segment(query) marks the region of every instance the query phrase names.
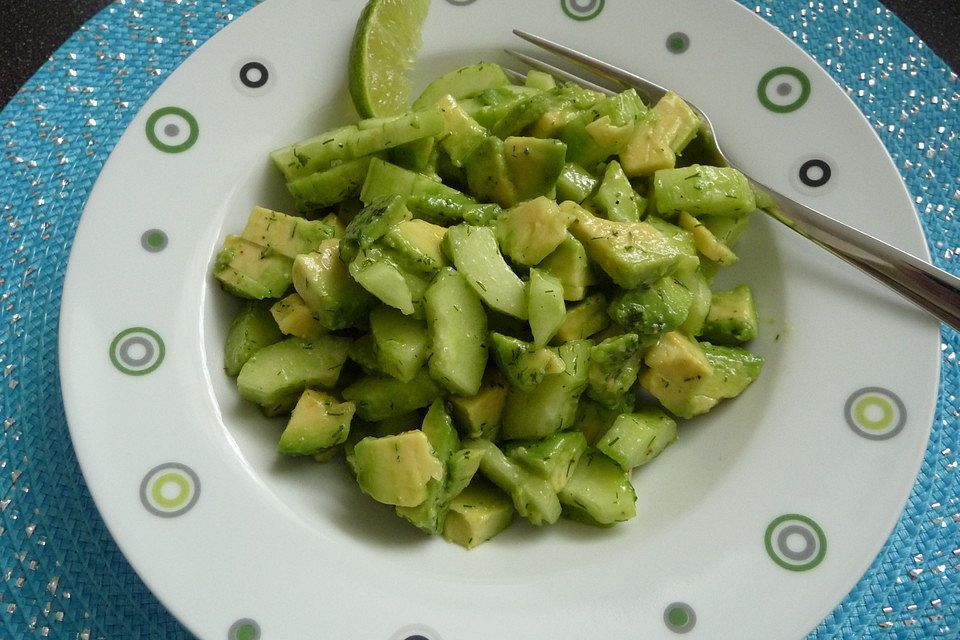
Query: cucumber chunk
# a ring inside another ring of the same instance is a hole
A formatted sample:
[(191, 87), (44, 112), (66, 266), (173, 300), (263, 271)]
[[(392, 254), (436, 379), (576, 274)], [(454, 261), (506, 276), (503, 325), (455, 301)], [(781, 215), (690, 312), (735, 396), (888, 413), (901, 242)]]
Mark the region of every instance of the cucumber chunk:
[(348, 338), (325, 335), (313, 340), (308, 340), (292, 337), (270, 345), (256, 352), (242, 367), (237, 378), (238, 391), (242, 397), (263, 406), (268, 406), (300, 393), (308, 387), (332, 388), (336, 385), (342, 368), (346, 360), (350, 342)]
[(495, 233), (491, 228), (461, 224), (449, 228), (443, 242), (443, 248), (453, 264), (479, 296), (490, 308), (519, 319), (527, 319), (526, 286), (511, 269), (504, 259), (497, 244)]
[(487, 320), (480, 298), (464, 277), (452, 268), (447, 267), (440, 272), (425, 293), (425, 312), (432, 345), (432, 352), (428, 361), (429, 374), (447, 390), (458, 395), (470, 396), (478, 393), (487, 361), (487, 351), (485, 340), (487, 329)]

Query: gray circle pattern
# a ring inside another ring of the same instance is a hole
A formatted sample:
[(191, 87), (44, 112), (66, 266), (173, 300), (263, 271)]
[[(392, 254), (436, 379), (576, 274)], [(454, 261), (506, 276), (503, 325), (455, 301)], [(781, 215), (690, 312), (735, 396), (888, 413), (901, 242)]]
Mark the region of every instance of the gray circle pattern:
[[(851, 394), (844, 406), (844, 417), (849, 427), (858, 435), (870, 440), (885, 440), (893, 438), (902, 431), (906, 423), (907, 411), (903, 402), (895, 393), (880, 387), (865, 387)], [(896, 421), (892, 426), (881, 430), (871, 430), (860, 424), (856, 418), (856, 405), (859, 400), (870, 395), (876, 395), (888, 400), (896, 410)]]
[[(141, 503), (151, 513), (162, 518), (171, 518), (180, 516), (192, 509), (199, 499), (200, 491), (200, 480), (197, 474), (188, 466), (180, 463), (171, 462), (158, 465), (147, 472), (140, 484), (139, 492)], [(187, 478), (192, 489), (189, 496), (185, 502), (172, 509), (166, 509), (156, 506), (151, 499), (151, 494), (153, 490), (153, 485), (158, 476), (167, 473), (179, 474)]]

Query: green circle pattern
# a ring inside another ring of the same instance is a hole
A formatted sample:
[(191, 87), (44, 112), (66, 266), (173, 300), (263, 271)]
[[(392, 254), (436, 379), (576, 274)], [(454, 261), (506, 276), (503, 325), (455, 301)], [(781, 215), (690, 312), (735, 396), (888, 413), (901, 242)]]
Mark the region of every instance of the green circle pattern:
[[(761, 79), (757, 88), (757, 95), (762, 105), (769, 110), (781, 114), (793, 112), (801, 108), (809, 99), (811, 92), (811, 84), (807, 75), (798, 68), (790, 66), (782, 66), (769, 70)], [(770, 98), (770, 91), (775, 79), (784, 77), (793, 78), (799, 85), (799, 95), (795, 96), (791, 102), (776, 102)]]
[(114, 367), (124, 374), (135, 376), (140, 376), (148, 374), (156, 370), (162, 362), (165, 356), (165, 345), (159, 334), (147, 327), (133, 327), (120, 332), (111, 342), (109, 349), (109, 357)]
[[(156, 110), (148, 117), (145, 127), (145, 131), (148, 141), (157, 149), (166, 153), (181, 153), (192, 147), (199, 138), (199, 124), (192, 114), (180, 107), (168, 106)], [(181, 121), (181, 125), (175, 125), (179, 133), (179, 127), (185, 125), (188, 129), (187, 137), (183, 140), (175, 143), (164, 141), (163, 137), (172, 137), (164, 132), (158, 132), (157, 128), (162, 118), (172, 116)]]
[(598, 16), (603, 11), (605, 0), (561, 0), (560, 4), (563, 11), (568, 17), (578, 21), (588, 21)]
[(261, 637), (261, 631), (257, 622), (249, 618), (243, 618), (233, 623), (228, 631), (227, 640), (259, 640)]
[(900, 398), (889, 390), (879, 387), (865, 387), (854, 392), (847, 400), (844, 407), (844, 417), (849, 427), (858, 435), (870, 440), (884, 440), (892, 438), (902, 431), (906, 423), (907, 410)]
[(689, 604), (682, 602), (674, 602), (667, 606), (664, 611), (663, 620), (668, 629), (679, 634), (684, 634), (692, 630), (696, 624), (696, 615), (694, 610)]
[[(170, 518), (182, 515), (188, 511), (197, 503), (200, 493), (200, 479), (192, 469), (184, 464), (169, 462), (155, 467), (146, 473), (140, 484), (139, 490), (141, 502), (146, 510), (159, 517)], [(175, 489), (171, 494), (170, 488)]]
[[(765, 531), (764, 542), (767, 553), (776, 564), (785, 569), (797, 572), (808, 571), (819, 565), (827, 554), (827, 538), (822, 528), (812, 518), (799, 514), (785, 514), (773, 520)], [(792, 535), (799, 535), (806, 544), (799, 552), (787, 547), (786, 538)]]

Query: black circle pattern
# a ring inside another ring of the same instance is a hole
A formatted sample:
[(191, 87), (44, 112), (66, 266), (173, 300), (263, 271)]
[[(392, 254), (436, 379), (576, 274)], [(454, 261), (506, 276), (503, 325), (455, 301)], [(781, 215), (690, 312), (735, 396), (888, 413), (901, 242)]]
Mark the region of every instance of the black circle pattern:
[(803, 163), (799, 170), (799, 180), (806, 186), (814, 188), (819, 188), (824, 186), (830, 181), (833, 172), (829, 163), (821, 158), (813, 158)]
[(239, 71), (239, 81), (246, 87), (253, 89), (258, 89), (266, 85), (269, 79), (269, 72), (267, 68), (263, 63), (256, 61), (249, 61), (242, 65)]

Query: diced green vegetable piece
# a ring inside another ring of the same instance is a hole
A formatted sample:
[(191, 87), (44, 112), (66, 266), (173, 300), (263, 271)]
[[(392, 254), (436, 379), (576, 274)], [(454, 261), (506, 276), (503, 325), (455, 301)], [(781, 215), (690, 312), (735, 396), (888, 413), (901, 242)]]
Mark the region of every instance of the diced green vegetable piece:
[(557, 84), (553, 76), (548, 73), (534, 69), (527, 70), (524, 85), (542, 91), (548, 91), (556, 88)]
[(585, 437), (580, 431), (567, 431), (553, 434), (542, 440), (526, 443), (519, 443), (508, 446), (505, 451), (507, 455), (528, 469), (549, 482), (554, 491), (559, 492), (567, 483), (583, 453), (587, 450), (587, 442)]
[(675, 165), (676, 158), (700, 131), (701, 123), (699, 118), (679, 95), (673, 92), (667, 92), (657, 103), (645, 118), (640, 120), (630, 141), (620, 153), (620, 160), (627, 175), (632, 177), (649, 175), (658, 170), (671, 168)]
[(701, 331), (701, 336), (705, 341), (722, 345), (735, 345), (750, 341), (756, 337), (758, 330), (758, 323), (755, 305), (751, 289), (746, 285), (740, 285), (731, 290), (713, 292), (709, 309)]
[(307, 212), (322, 209), (341, 202), (359, 194), (366, 177), (370, 161), (370, 157), (362, 157), (287, 182), (287, 188), (298, 210)]
[(489, 132), (468, 114), (452, 96), (447, 95), (437, 101), (444, 118), (444, 131), (440, 143), (441, 147), (455, 167), (462, 167), (464, 162), (483, 141), (489, 136)]
[(460, 432), (466, 438), (474, 438), (494, 439), (499, 429), (508, 391), (506, 384), (497, 376), (489, 376), (482, 381), (479, 391), (475, 394), (469, 396), (455, 395), (448, 397), (453, 416)]
[(437, 458), (425, 434), (418, 429), (394, 435), (377, 438), (367, 437), (359, 441), (354, 448), (354, 462), (358, 483), (363, 491), (379, 502), (396, 506), (415, 507), (428, 498), (428, 481), (442, 478), (443, 464)]
[(367, 421), (378, 421), (406, 414), (414, 410), (428, 406), (441, 395), (441, 390), (425, 370), (421, 370), (412, 380), (405, 382), (393, 378), (377, 377), (362, 377), (342, 390), (343, 399), (356, 402), (356, 416)]
[(629, 475), (614, 462), (595, 449), (589, 449), (581, 457), (573, 473), (559, 495), (564, 515), (579, 521), (598, 526), (607, 526), (633, 518), (636, 514), (636, 493), (630, 481)]
[(479, 200), (485, 202), (492, 202), (504, 207), (510, 207), (517, 203), (517, 195), (506, 162), (503, 141), (493, 136), (488, 136), (480, 142), (463, 164), (470, 192)]
[(712, 294), (709, 281), (701, 269), (684, 273), (680, 273), (676, 275), (677, 280), (692, 293), (692, 300), (686, 318), (678, 328), (689, 336), (696, 336), (700, 334), (711, 304)]
[(538, 264), (558, 247), (567, 235), (567, 227), (573, 219), (553, 200), (544, 196), (540, 196), (503, 211), (498, 217), (495, 225), (496, 237), (503, 252), (516, 264), (531, 266)]
[(441, 250), (441, 242), (446, 232), (445, 228), (420, 219), (402, 220), (390, 229), (383, 237), (383, 242), (395, 251), (395, 255), (405, 268), (429, 275), (433, 275), (446, 265), (446, 259)]
[(699, 260), (695, 253), (689, 254), (671, 238), (647, 222), (615, 222), (596, 217), (583, 210), (570, 227), (570, 232), (583, 243), (589, 257), (607, 273), (615, 283), (624, 288), (631, 289), (644, 284), (648, 284), (674, 272), (686, 270), (698, 264)]
[(404, 202), (404, 197), (397, 195), (377, 198), (365, 206), (347, 225), (344, 236), (340, 242), (340, 251), (342, 259), (348, 263), (354, 260), (360, 250), (369, 248), (378, 240), (400, 223), (411, 219), (411, 215)]
[(506, 379), (515, 388), (527, 391), (531, 390), (541, 382), (545, 375), (561, 373), (567, 369), (564, 361), (556, 351), (542, 347), (538, 348), (527, 342), (495, 332), (490, 332), (489, 341), (496, 363)]
[(638, 222), (646, 206), (645, 200), (634, 189), (617, 161), (612, 159), (607, 165), (600, 185), (590, 202), (600, 217), (619, 222)]
[(577, 301), (585, 298), (587, 287), (596, 284), (597, 280), (583, 244), (578, 240), (568, 233), (557, 249), (538, 264), (538, 268), (555, 277), (560, 281), (563, 287), (563, 298), (568, 301)]
[(290, 258), (294, 258), (300, 254), (317, 250), (321, 242), (334, 236), (334, 229), (320, 220), (308, 220), (302, 217), (289, 215), (258, 206), (254, 208), (242, 233), (242, 237), (261, 246), (269, 248)]
[(659, 170), (654, 174), (652, 186), (657, 211), (664, 215), (675, 215), (685, 211), (695, 216), (708, 214), (712, 215), (739, 216), (747, 214), (756, 209), (756, 199), (748, 181), (742, 173), (732, 167), (717, 167), (702, 165), (691, 165), (686, 167)]
[(345, 442), (349, 434), (350, 425), (355, 409), (353, 402), (341, 402), (329, 394), (318, 390), (306, 389), (301, 395), (279, 440), (278, 451), (283, 454), (294, 455), (315, 455)]
[[(514, 194), (514, 202), (518, 203), (544, 195), (553, 194), (556, 183), (565, 164), (566, 152), (566, 145), (557, 140), (529, 137), (514, 136), (503, 139), (503, 150), (506, 167)], [(499, 202), (503, 206), (508, 206), (513, 203)]]
[(379, 360), (375, 351), (373, 336), (369, 333), (365, 333), (352, 342), (348, 351), (348, 358), (359, 365), (364, 373), (370, 376), (385, 377), (389, 375), (381, 368)]
[(405, 382), (411, 381), (426, 362), (430, 352), (430, 338), (426, 324), (423, 320), (404, 315), (399, 311), (390, 307), (378, 306), (370, 314), (370, 331), (373, 338), (374, 350), (380, 369), (389, 375)]
[(567, 162), (562, 169), (556, 184), (556, 195), (558, 201), (570, 200), (579, 204), (588, 199), (599, 185), (600, 181), (585, 169), (576, 163)]
[(617, 417), (622, 413), (633, 410), (633, 404), (625, 402), (623, 406), (618, 406), (614, 408), (610, 408), (599, 403), (585, 395), (580, 398), (574, 428), (579, 432), (583, 433), (589, 445), (593, 447), (609, 429)]
[(288, 257), (238, 236), (228, 235), (215, 261), (213, 271), (214, 275), (228, 292), (239, 297), (254, 299), (279, 298), (286, 292), (291, 283), (291, 274), (292, 260)]
[(538, 385), (529, 391), (513, 388), (508, 395), (502, 416), (501, 435), (502, 439), (539, 439), (572, 426), (576, 420), (577, 402), (587, 383), (591, 343), (585, 339), (566, 343), (555, 349), (565, 363), (565, 370), (560, 373), (546, 375)]
[(234, 377), (238, 375), (245, 362), (255, 353), (259, 350), (283, 339), (283, 335), (269, 310), (268, 306), (260, 302), (249, 301), (244, 303), (233, 319), (227, 334), (224, 347), (224, 368), (227, 375)]
[(479, 296), (460, 273), (448, 267), (439, 273), (425, 294), (425, 312), (433, 349), (428, 362), (429, 373), (446, 389), (455, 394), (469, 396), (478, 393), (487, 361), (487, 351), (485, 340), (487, 329), (487, 319)]
[(265, 347), (254, 354), (242, 367), (237, 378), (238, 389), (241, 397), (263, 406), (273, 404), (294, 394), (299, 395), (305, 388), (333, 388), (338, 381), (341, 369), (346, 360), (350, 342), (348, 338), (326, 335), (310, 341), (292, 337)]
[(674, 276), (666, 276), (646, 285), (642, 285), (622, 292), (609, 304), (608, 313), (615, 323), (629, 331), (644, 336), (651, 336), (664, 333), (677, 328), (687, 319), (693, 300), (693, 293)]
[(464, 445), (482, 452), (480, 471), (484, 476), (510, 496), (518, 513), (537, 526), (555, 523), (561, 513), (561, 507), (556, 493), (547, 481), (526, 469), (506, 456), (495, 444), (487, 440), (479, 439), (469, 441)]
[(351, 276), (347, 267), (340, 258), (340, 240), (332, 239), (323, 242), (317, 252), (299, 255), (293, 262), (292, 277), (294, 287), (307, 305), (315, 312), (320, 323), (327, 329), (332, 331), (365, 325), (368, 313), (375, 303), (375, 298), (360, 286)]
[(509, 84), (509, 80), (501, 67), (497, 63), (483, 62), (461, 67), (440, 76), (431, 81), (413, 103), (413, 109), (421, 109), (437, 104), (444, 96), (449, 95), (458, 100), (475, 96), (486, 90)]
[(515, 512), (512, 499), (498, 488), (482, 478), (476, 478), (473, 482), (451, 501), (443, 529), (443, 537), (447, 540), (469, 549), (473, 548), (489, 540), (505, 529), (512, 523)]
[(313, 339), (326, 332), (325, 328), (320, 322), (315, 312), (307, 305), (299, 294), (291, 293), (273, 304), (270, 308), (270, 312), (282, 333), (306, 339)]
[(702, 124), (700, 118), (680, 96), (674, 92), (668, 91), (657, 103), (652, 110), (658, 115), (657, 126), (660, 134), (674, 152), (679, 155), (699, 132)]
[(566, 310), (563, 294), (564, 290), (562, 282), (555, 276), (544, 270), (533, 268), (530, 273), (527, 285), (528, 311), (530, 328), (533, 336), (533, 344), (539, 348), (549, 343), (566, 318)]
[(602, 96), (571, 83), (560, 85), (548, 91), (539, 91), (528, 96), (514, 105), (492, 128), (493, 134), (501, 138), (522, 134), (525, 130), (533, 125), (547, 113), (570, 109), (584, 109), (595, 104)]
[(566, 311), (563, 321), (555, 333), (555, 340), (561, 342), (588, 338), (605, 329), (611, 321), (607, 313), (607, 302), (603, 294), (598, 293), (587, 297), (582, 301), (570, 306)]
[(490, 228), (461, 224), (449, 228), (443, 242), (443, 249), (457, 269), (485, 303), (492, 309), (520, 319), (527, 319), (526, 288), (522, 280), (510, 269), (499, 250), (494, 230)]
[(592, 347), (586, 395), (607, 407), (613, 408), (621, 405), (636, 381), (641, 366), (644, 344), (636, 333), (629, 333), (604, 340)]
[(679, 226), (691, 232), (698, 252), (706, 258), (720, 266), (731, 266), (737, 263), (739, 258), (730, 248), (718, 240), (709, 229), (696, 218), (685, 211), (681, 211), (678, 217)]
[(647, 463), (661, 453), (677, 436), (677, 422), (658, 408), (648, 407), (629, 413), (621, 414), (597, 444), (596, 448), (618, 464), (623, 470), (628, 471)]
[(362, 250), (348, 266), (349, 272), (353, 279), (371, 294), (385, 304), (399, 310), (406, 315), (412, 315), (430, 283), (426, 277), (402, 269), (390, 253), (388, 248), (377, 245), (368, 249)]

